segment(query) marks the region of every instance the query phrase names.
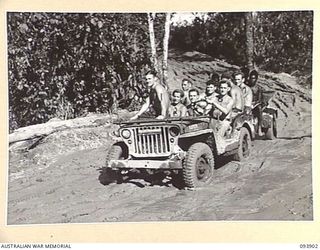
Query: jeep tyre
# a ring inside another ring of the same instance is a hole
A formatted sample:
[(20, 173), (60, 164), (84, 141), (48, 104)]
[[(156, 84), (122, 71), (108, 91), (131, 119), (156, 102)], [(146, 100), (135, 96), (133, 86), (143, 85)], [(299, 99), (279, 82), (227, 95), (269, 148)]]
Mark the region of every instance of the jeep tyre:
[(272, 140), (276, 138), (277, 136), (277, 128), (276, 119), (274, 115), (273, 116), (272, 121), (270, 127), (265, 130), (265, 138), (268, 140)]
[[(114, 169), (107, 167), (103, 170), (103, 181), (105, 185), (116, 182), (120, 182), (121, 176), (121, 174), (119, 170)], [(108, 166), (109, 161), (111, 160), (115, 160), (122, 159), (123, 157), (123, 151), (121, 146), (116, 144), (112, 145), (108, 152), (106, 159), (106, 166)]]
[(123, 151), (121, 146), (117, 144), (113, 144), (115, 145), (112, 145), (108, 152), (106, 160), (107, 165), (109, 161), (110, 160), (117, 160), (123, 158)]
[(208, 145), (204, 143), (195, 143), (188, 149), (186, 157), (183, 163), (183, 177), (186, 187), (193, 188), (204, 186), (210, 182), (213, 176), (214, 166), (214, 157), (212, 151)]
[(251, 139), (250, 134), (247, 128), (243, 127), (242, 127), (240, 131), (239, 146), (235, 155), (234, 154), (234, 159), (238, 161), (242, 161), (246, 159), (250, 156), (251, 146)]

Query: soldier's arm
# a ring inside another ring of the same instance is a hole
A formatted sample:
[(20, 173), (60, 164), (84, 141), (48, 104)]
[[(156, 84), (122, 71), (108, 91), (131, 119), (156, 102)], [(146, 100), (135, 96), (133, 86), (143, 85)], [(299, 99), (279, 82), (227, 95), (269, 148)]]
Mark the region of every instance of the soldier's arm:
[(226, 115), (229, 114), (229, 113), (232, 109), (234, 101), (233, 99), (230, 99), (230, 102), (226, 105), (228, 106), (224, 107), (222, 105), (221, 106), (219, 102), (215, 101), (213, 101), (213, 105), (223, 113)]
[(187, 113), (187, 109), (184, 105), (181, 109), (181, 111), (180, 116), (183, 117), (187, 116), (188, 114)]
[(210, 112), (213, 108), (212, 101), (210, 103), (209, 100), (207, 105), (206, 105), (204, 114), (206, 115), (210, 113)]
[(248, 88), (247, 98), (245, 106), (252, 107), (253, 97), (253, 93), (251, 89), (252, 88)]
[(136, 119), (148, 109), (150, 104), (150, 100), (148, 96), (146, 100), (146, 101), (142, 106), (139, 112), (131, 118), (129, 119), (132, 120)]

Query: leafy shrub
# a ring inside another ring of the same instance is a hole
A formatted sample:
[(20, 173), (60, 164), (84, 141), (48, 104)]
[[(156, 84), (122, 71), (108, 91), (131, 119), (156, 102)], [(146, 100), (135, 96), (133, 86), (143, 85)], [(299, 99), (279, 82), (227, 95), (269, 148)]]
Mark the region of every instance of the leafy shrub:
[(139, 100), (145, 90), (141, 75), (141, 70), (149, 61), (149, 56), (145, 47), (148, 42), (147, 22), (146, 15), (137, 13), (133, 14), (99, 13), (95, 14), (83, 13), (15, 13), (11, 12), (7, 14), (8, 34), (8, 67), (10, 120), (10, 129), (38, 123), (45, 122), (54, 117), (66, 119), (80, 116), (88, 112), (111, 112), (118, 107), (127, 107), (136, 95)]
[[(280, 11), (278, 12), (254, 12), (254, 39), (255, 63), (261, 68), (276, 72), (282, 72), (293, 73), (299, 70), (298, 75), (309, 75), (312, 71), (312, 50), (313, 28), (313, 11)], [(185, 50), (197, 50), (217, 58), (225, 59), (229, 62), (239, 65), (244, 65), (246, 61), (245, 49), (246, 44), (244, 14), (240, 12), (233, 12), (231, 13), (207, 13), (204, 18), (197, 16), (191, 25), (178, 26), (173, 29), (170, 44), (175, 47)]]

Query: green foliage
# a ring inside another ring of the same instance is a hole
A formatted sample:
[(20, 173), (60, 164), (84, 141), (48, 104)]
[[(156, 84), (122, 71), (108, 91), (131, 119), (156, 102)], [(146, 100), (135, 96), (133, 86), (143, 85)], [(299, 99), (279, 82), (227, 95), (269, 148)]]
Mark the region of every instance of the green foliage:
[(148, 43), (147, 20), (145, 14), (108, 14), (100, 13), (96, 14), (80, 13), (7, 13), (8, 33), (9, 102), (10, 112), (10, 129), (43, 122), (55, 117), (66, 119), (82, 115), (87, 112), (110, 112), (119, 107), (127, 107), (135, 97), (139, 100), (145, 91), (142, 83), (141, 68), (150, 62), (146, 47)]
[(282, 71), (290, 73), (295, 71), (299, 71), (302, 73), (311, 73), (312, 69), (312, 54), (313, 20), (313, 12), (309, 11), (294, 11), (290, 12), (262, 12), (257, 15), (255, 24), (256, 36), (255, 48), (256, 52), (256, 62), (265, 68), (275, 72), (280, 72)]
[[(255, 13), (254, 25), (255, 27), (254, 38), (255, 62), (261, 68), (276, 72), (286, 72), (291, 73), (297, 71), (301, 74), (311, 74), (312, 58), (313, 15), (312, 11), (283, 11), (281, 12), (261, 12)], [(216, 58), (220, 58), (239, 65), (243, 65), (246, 63), (245, 48), (246, 44), (244, 14), (240, 12), (232, 13), (208, 13), (207, 18), (202, 18), (196, 17), (191, 26), (181, 26), (175, 27), (171, 34), (171, 46), (185, 50), (196, 50), (210, 55)]]
[(172, 46), (186, 50), (196, 50), (214, 57), (224, 59), (234, 63), (240, 64), (244, 62), (245, 46), (244, 48), (245, 40), (243, 13), (208, 13), (207, 18), (196, 16), (191, 26), (175, 27), (172, 32), (171, 41)]
[[(9, 12), (7, 16), (8, 50), (9, 106), (10, 130), (23, 126), (44, 122), (54, 117), (66, 119), (80, 116), (89, 112), (116, 112), (118, 107), (134, 110), (140, 106), (146, 93), (142, 78), (143, 70), (149, 62), (150, 55), (147, 17), (146, 13), (24, 13)], [(287, 12), (257, 12), (254, 19), (255, 61), (259, 67), (276, 72), (282, 71), (294, 74), (311, 81), (312, 61), (313, 11), (289, 11)], [(238, 65), (245, 65), (245, 32), (244, 13), (208, 13), (205, 18), (197, 16), (190, 27), (188, 25), (176, 27), (171, 31), (170, 46), (186, 50), (196, 50)], [(155, 24), (155, 31), (158, 49), (162, 47), (164, 13), (157, 13)]]

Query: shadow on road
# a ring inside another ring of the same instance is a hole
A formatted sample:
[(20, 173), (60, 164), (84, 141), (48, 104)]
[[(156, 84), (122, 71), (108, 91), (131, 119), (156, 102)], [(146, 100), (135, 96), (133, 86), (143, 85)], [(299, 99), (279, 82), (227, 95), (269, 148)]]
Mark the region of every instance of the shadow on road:
[(140, 170), (136, 169), (124, 170), (115, 170), (105, 167), (101, 167), (103, 168), (98, 169), (100, 174), (98, 178), (102, 185), (108, 185), (112, 183), (122, 184), (123, 183), (130, 183), (135, 185), (141, 188), (148, 186), (168, 186), (166, 187), (172, 186), (178, 189), (184, 189), (184, 184), (181, 172), (176, 170), (175, 171), (165, 170), (162, 171), (158, 170), (154, 170), (144, 169)]

